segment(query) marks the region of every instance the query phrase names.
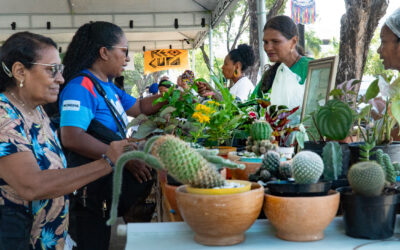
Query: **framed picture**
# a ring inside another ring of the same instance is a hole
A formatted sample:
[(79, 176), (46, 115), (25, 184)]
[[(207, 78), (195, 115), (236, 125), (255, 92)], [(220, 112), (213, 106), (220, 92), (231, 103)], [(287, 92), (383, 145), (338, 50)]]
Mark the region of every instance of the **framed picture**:
[(320, 105), (324, 105), (326, 101), (330, 98), (329, 93), (334, 89), (335, 85), (338, 61), (338, 56), (334, 56), (315, 60), (309, 62), (307, 78), (305, 84), (305, 90), (303, 100), (302, 110), (301, 115), (301, 119), (305, 127), (309, 128), (309, 132), (318, 139), (319, 135), (313, 125), (312, 119), (310, 119), (310, 114), (316, 110), (317, 110)]

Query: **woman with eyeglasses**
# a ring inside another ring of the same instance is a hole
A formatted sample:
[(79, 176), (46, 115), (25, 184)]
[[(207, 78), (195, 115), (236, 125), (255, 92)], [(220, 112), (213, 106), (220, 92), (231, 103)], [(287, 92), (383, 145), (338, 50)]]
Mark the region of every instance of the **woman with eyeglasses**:
[(64, 249), (67, 239), (67, 235), (69, 211), (69, 193), (95, 180), (112, 172), (112, 165), (129, 145), (126, 140), (112, 143), (105, 153), (103, 158), (73, 169), (67, 169), (64, 155), (56, 132), (42, 106), (57, 100), (60, 86), (64, 83), (63, 70), (56, 44), (50, 38), (27, 32), (21, 32), (13, 35), (6, 40), (1, 48), (0, 59), (0, 249), (5, 250), (28, 249)]
[[(84, 161), (96, 161), (108, 150), (110, 140), (120, 140), (126, 138), (127, 116), (135, 117), (142, 113), (149, 115), (158, 111), (164, 104), (152, 105), (153, 101), (161, 95), (156, 95), (140, 99), (136, 99), (116, 87), (111, 80), (121, 75), (130, 60), (128, 53), (128, 40), (120, 27), (108, 22), (93, 22), (82, 25), (76, 32), (67, 50), (64, 58), (65, 70), (63, 75), (66, 82), (59, 99), (61, 141), (64, 148), (69, 151), (67, 158), (69, 168), (80, 164)], [(77, 242), (77, 249), (97, 250), (108, 249), (110, 234), (110, 227), (105, 224), (109, 216), (112, 187), (111, 175), (104, 178), (78, 191), (78, 195), (71, 196), (71, 207), (70, 230), (72, 238)], [(122, 198), (123, 204), (119, 204), (119, 216), (127, 215), (123, 219), (131, 216), (136, 207), (142, 204), (146, 213), (152, 213), (151, 209), (143, 203), (151, 188), (154, 171), (149, 167), (137, 161), (131, 161), (125, 166)], [(133, 188), (124, 188), (124, 185), (133, 185)], [(150, 216), (143, 215), (148, 222), (151, 218)]]

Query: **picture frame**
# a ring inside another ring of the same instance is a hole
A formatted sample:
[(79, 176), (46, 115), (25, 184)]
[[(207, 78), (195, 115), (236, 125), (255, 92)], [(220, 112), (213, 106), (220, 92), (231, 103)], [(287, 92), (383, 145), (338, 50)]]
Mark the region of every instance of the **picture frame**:
[[(313, 112), (318, 109), (318, 105), (324, 105), (330, 98), (330, 92), (334, 89), (335, 85), (338, 63), (338, 56), (333, 56), (314, 60), (309, 62), (308, 71), (307, 77), (305, 83), (305, 89), (303, 98), (303, 102), (301, 116), (301, 120), (305, 126), (310, 128), (313, 127), (312, 119), (305, 119)], [(319, 135), (314, 131), (310, 130), (312, 131), (308, 131), (313, 135)]]

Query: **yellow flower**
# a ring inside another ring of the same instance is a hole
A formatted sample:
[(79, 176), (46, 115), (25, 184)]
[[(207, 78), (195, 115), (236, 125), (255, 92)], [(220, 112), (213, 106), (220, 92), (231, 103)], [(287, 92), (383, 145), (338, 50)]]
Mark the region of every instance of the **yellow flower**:
[(207, 103), (213, 105), (220, 106), (220, 103), (219, 103), (215, 101), (209, 100), (211, 101), (207, 101)]
[(200, 112), (194, 112), (192, 116), (193, 118), (197, 120), (201, 123), (209, 123), (210, 119), (210, 117)]
[(206, 114), (210, 114), (216, 112), (214, 111), (209, 107), (208, 107), (205, 105), (201, 104), (197, 104), (195, 108), (196, 111)]

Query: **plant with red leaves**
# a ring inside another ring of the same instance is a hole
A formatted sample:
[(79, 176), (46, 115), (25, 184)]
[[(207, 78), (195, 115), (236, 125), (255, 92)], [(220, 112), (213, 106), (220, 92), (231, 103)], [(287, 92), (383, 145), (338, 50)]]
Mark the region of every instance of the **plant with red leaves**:
[(304, 144), (305, 135), (305, 131), (301, 124), (294, 125), (290, 123), (291, 119), (289, 119), (289, 116), (296, 112), (299, 108), (299, 106), (289, 110), (286, 106), (282, 105), (265, 105), (269, 103), (260, 103), (261, 106), (265, 108), (265, 117), (266, 121), (270, 124), (273, 130), (272, 134), (276, 139), (272, 142), (278, 143), (279, 146), (294, 146), (297, 142), (302, 148)]

